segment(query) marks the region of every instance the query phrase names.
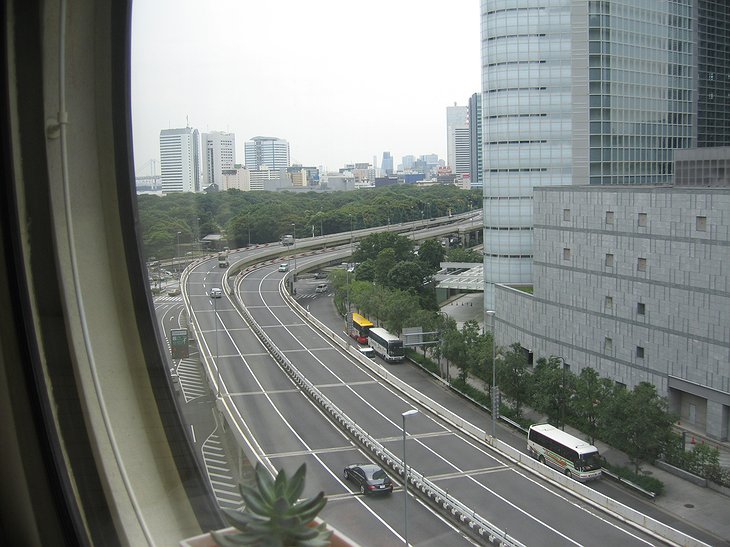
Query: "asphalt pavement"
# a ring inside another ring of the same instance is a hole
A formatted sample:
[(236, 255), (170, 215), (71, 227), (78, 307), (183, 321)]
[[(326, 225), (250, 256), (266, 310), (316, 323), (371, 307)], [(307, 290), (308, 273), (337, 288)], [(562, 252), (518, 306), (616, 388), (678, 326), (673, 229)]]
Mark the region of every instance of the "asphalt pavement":
[[(641, 469), (643, 473), (654, 477), (664, 483), (665, 490), (662, 495), (654, 499), (653, 504), (657, 509), (674, 516), (708, 532), (717, 538), (717, 545), (730, 545), (730, 497), (709, 488), (699, 486), (652, 465), (642, 464)], [(483, 326), (483, 293), (470, 293), (447, 301), (440, 309), (457, 321), (459, 328), (467, 321), (474, 320)], [(613, 465), (634, 468), (626, 454), (600, 441), (596, 441), (595, 445), (603, 457)], [(721, 452), (721, 462), (730, 461), (730, 443), (713, 443)], [(527, 408), (523, 415), (532, 419), (535, 423), (547, 421), (545, 417)], [(703, 439), (698, 432), (687, 429), (687, 437), (695, 442), (712, 441)], [(580, 437), (584, 436), (581, 432), (567, 426), (566, 431)]]

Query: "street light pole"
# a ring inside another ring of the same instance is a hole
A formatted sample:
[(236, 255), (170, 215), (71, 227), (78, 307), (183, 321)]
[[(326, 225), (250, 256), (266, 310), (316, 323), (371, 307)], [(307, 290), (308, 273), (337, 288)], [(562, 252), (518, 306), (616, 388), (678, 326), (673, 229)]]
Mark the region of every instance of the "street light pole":
[(179, 269), (179, 265), (180, 245), (180, 238), (181, 232), (177, 230), (177, 241), (176, 256), (176, 260), (173, 262), (177, 262), (175, 270)]
[(216, 382), (217, 390), (216, 397), (220, 398), (222, 394), (221, 383), (221, 378), (219, 362), (218, 328), (217, 305), (217, 298), (212, 298), (214, 306), (215, 335), (216, 358), (215, 362), (217, 377), (217, 384)]
[(296, 258), (296, 230), (295, 223), (292, 223), (292, 249), (294, 253), (294, 270), (293, 279), (296, 280), (296, 271), (297, 267)]
[(565, 375), (566, 365), (565, 359), (562, 357), (556, 357), (561, 361), (562, 367), (562, 382), (560, 396), (560, 418), (561, 428), (564, 432), (565, 427), (564, 418), (565, 397), (566, 395), (565, 391), (567, 386), (566, 385), (566, 379)]
[(402, 424), (403, 440), (403, 454), (404, 476), (404, 537), (405, 545), (408, 546), (408, 526), (407, 509), (408, 487), (408, 469), (406, 461), (406, 418), (418, 413), (418, 409), (412, 409), (402, 413), (402, 418), (403, 426)]
[(489, 310), (485, 313), (490, 316), (492, 320), (492, 383), (491, 396), (490, 398), (492, 402), (492, 437), (496, 439), (496, 414), (495, 410), (497, 403), (495, 399), (497, 393), (496, 384), (496, 311), (492, 310)]

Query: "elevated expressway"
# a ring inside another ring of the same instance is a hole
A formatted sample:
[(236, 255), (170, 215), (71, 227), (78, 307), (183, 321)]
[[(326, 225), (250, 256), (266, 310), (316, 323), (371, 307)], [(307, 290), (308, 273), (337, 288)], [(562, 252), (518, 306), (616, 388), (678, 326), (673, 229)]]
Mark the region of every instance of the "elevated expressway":
[[(406, 451), (409, 468), (408, 542), (418, 545), (454, 545), (494, 541), (509, 545), (650, 545), (663, 544), (702, 545), (699, 541), (663, 525), (543, 467), (507, 445), (487, 436), (484, 431), (451, 410), (453, 396), (435, 383), (391, 373), (392, 367), (363, 358), (339, 335), (318, 322), (289, 296), (286, 286), (293, 273), (278, 273), (276, 265), (281, 250), (251, 250), (233, 256), (232, 266), (224, 272), (213, 269), (209, 260), (188, 268), (183, 277), (184, 297), (213, 391), (218, 394), (217, 405), (248, 458), (264, 462), (270, 469), (283, 468), (292, 471), (304, 461), (308, 466), (306, 496), (324, 490), (329, 501), (321, 517), (361, 545), (391, 545), (405, 540), (403, 488), (384, 498), (361, 497), (342, 477), (342, 469), (349, 463), (374, 460), (389, 468), (394, 478), (402, 483), (403, 453), (402, 412), (416, 407), (420, 413), (408, 417)], [(297, 243), (297, 269), (304, 270), (341, 261), (351, 248), (301, 252), (307, 246)], [(223, 286), (225, 295), (215, 303), (206, 295), (212, 286)], [(414, 231), (414, 237), (431, 237)]]

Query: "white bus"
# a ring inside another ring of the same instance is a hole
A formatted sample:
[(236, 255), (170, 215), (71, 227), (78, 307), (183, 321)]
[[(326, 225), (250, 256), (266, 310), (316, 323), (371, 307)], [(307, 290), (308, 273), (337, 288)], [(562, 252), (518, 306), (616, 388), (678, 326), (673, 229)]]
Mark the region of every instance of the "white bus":
[(580, 481), (584, 481), (601, 478), (602, 462), (596, 447), (549, 424), (537, 424), (530, 426), (528, 433), (528, 453), (542, 463), (553, 467), (568, 476)]
[(371, 327), (368, 333), (367, 343), (380, 357), (389, 362), (399, 362), (404, 359), (405, 353), (403, 341), (383, 328)]

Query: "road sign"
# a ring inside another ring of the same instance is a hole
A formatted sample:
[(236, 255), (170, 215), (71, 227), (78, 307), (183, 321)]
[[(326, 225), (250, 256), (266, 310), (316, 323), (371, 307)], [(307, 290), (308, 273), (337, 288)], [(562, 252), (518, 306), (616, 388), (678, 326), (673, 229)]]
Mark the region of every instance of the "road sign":
[(171, 347), (172, 359), (179, 359), (186, 358), (189, 356), (188, 341), (188, 333), (187, 329), (171, 329), (170, 332)]

